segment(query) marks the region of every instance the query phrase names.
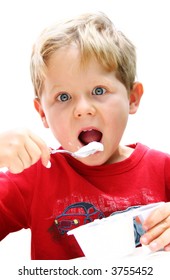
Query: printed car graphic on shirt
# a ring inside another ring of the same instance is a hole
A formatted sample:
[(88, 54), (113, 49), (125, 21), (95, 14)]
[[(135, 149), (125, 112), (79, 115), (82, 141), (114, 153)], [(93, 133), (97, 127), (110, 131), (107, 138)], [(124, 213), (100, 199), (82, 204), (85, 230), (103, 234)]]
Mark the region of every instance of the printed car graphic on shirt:
[(105, 217), (103, 213), (94, 206), (93, 204), (84, 202), (80, 202), (69, 205), (63, 212), (63, 213), (55, 218), (55, 224), (58, 229), (60, 233), (60, 234), (64, 234), (68, 231), (77, 227), (81, 225), (86, 224), (95, 220), (96, 219), (100, 219), (104, 217)]

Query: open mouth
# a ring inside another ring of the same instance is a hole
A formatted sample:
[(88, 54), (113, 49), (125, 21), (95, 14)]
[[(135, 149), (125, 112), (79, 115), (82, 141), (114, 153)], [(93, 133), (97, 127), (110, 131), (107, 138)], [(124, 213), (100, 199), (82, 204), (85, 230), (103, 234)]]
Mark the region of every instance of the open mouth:
[(84, 130), (79, 134), (78, 138), (80, 142), (84, 145), (86, 145), (93, 141), (100, 142), (102, 138), (102, 133), (99, 131), (95, 129), (91, 129), (89, 130)]

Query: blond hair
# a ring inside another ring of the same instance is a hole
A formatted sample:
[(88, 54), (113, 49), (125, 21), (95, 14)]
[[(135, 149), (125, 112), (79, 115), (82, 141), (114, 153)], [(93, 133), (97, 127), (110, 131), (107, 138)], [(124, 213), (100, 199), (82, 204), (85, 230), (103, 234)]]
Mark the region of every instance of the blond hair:
[(75, 44), (79, 47), (81, 55), (81, 60), (82, 64), (86, 64), (92, 57), (97, 59), (98, 62), (108, 71), (116, 71), (117, 78), (124, 84), (128, 91), (132, 88), (136, 74), (136, 54), (134, 46), (129, 39), (126, 38), (124, 34), (116, 29), (110, 19), (104, 13), (97, 13), (93, 14), (84, 14), (73, 19), (58, 23), (44, 30), (38, 39), (35, 45), (34, 45), (31, 57), (31, 76), (36, 96), (40, 98), (44, 80), (46, 75), (46, 70), (48, 66), (48, 62), (52, 54), (60, 48), (64, 46), (68, 46), (71, 44)]

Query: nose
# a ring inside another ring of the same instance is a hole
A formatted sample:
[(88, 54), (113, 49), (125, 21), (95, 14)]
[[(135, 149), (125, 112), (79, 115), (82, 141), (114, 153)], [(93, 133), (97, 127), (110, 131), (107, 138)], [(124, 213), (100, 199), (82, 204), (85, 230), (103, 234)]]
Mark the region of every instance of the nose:
[(86, 116), (94, 116), (96, 112), (96, 109), (93, 103), (89, 100), (82, 97), (76, 104), (74, 110), (74, 115), (76, 118), (80, 118)]

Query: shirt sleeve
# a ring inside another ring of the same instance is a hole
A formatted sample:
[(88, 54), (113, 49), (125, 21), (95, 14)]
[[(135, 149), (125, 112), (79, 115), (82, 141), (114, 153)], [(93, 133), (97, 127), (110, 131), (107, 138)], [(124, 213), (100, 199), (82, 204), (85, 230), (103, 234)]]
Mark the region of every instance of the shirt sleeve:
[(33, 192), (36, 182), (36, 167), (32, 166), (31, 168), (27, 169), (21, 173), (17, 174), (13, 174), (9, 172), (3, 173), (5, 172), (0, 172), (0, 241), (7, 235), (12, 232), (17, 231), (23, 228), (29, 228), (29, 216), (31, 204), (32, 200)]
[(167, 201), (170, 201), (170, 155), (167, 155), (165, 162), (165, 189), (166, 191)]

